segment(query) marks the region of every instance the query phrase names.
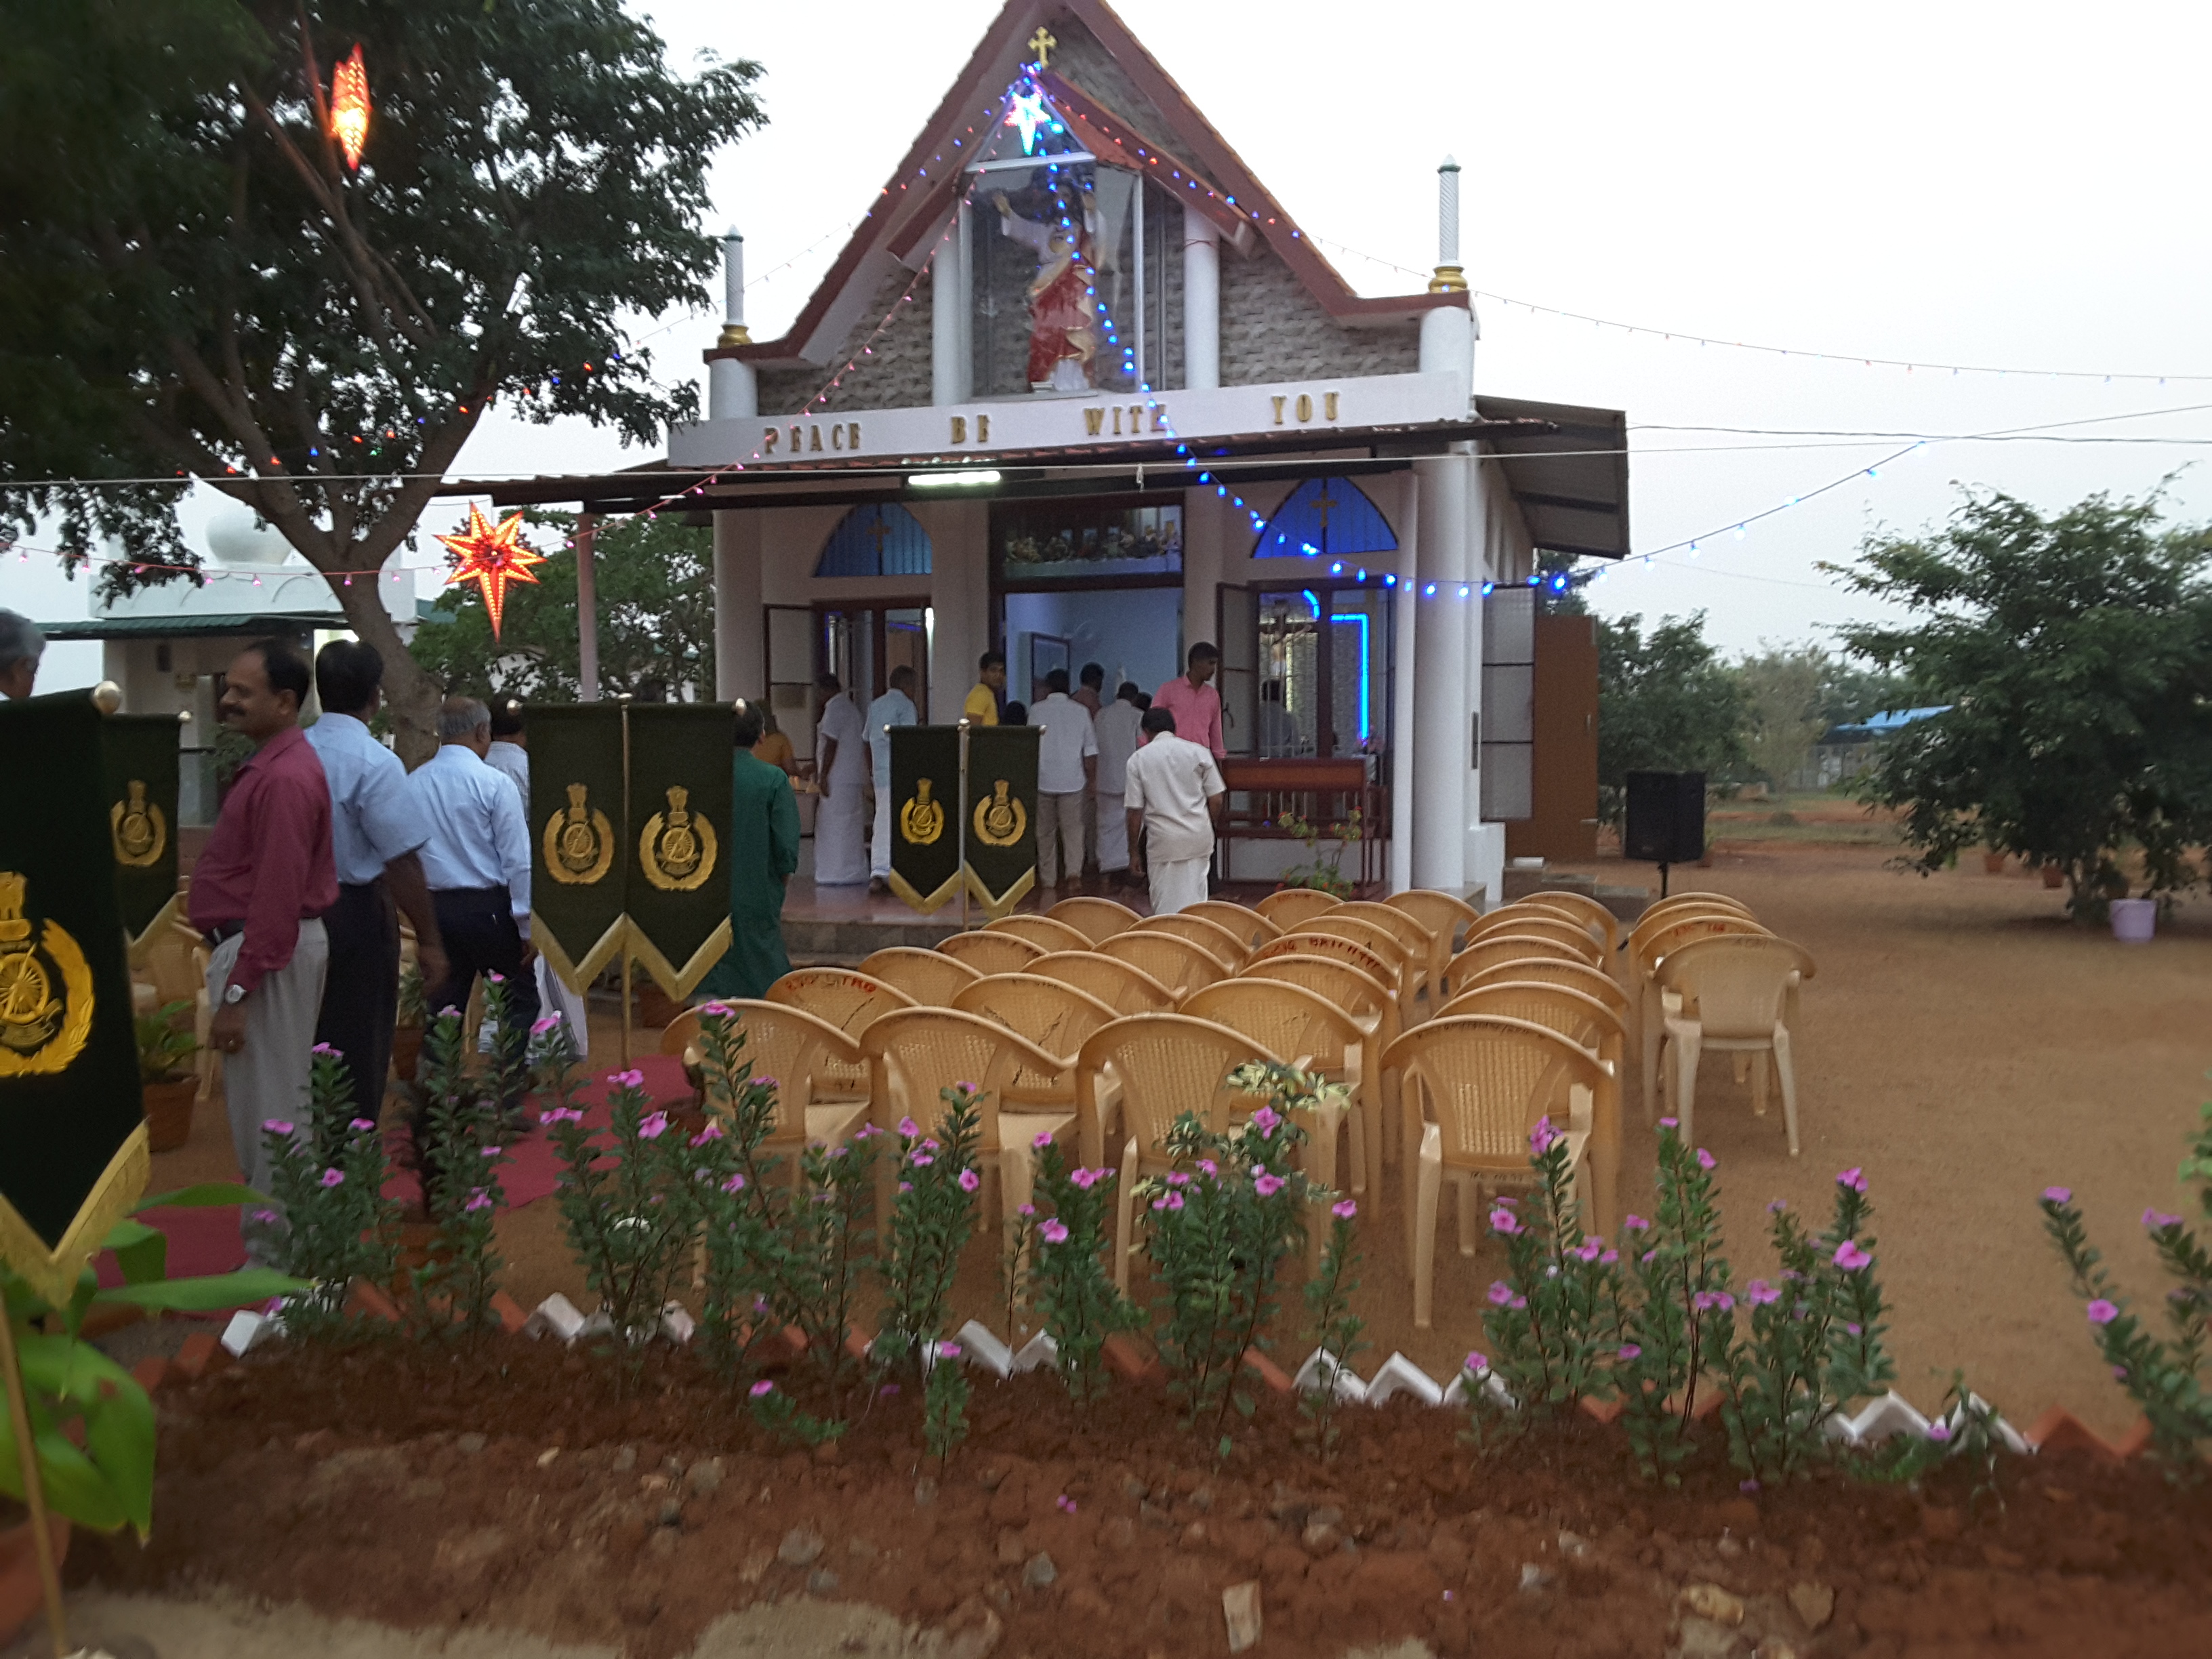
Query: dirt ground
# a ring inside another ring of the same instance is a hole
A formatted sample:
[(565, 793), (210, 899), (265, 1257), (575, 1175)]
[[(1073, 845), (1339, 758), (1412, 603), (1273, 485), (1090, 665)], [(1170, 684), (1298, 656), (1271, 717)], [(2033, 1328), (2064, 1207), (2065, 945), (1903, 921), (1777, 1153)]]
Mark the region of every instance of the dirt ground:
[[(2174, 1173), (2212, 1063), (2212, 901), (2187, 905), (2148, 947), (2129, 947), (2065, 921), (2057, 895), (2018, 871), (1991, 877), (1978, 863), (1925, 879), (1887, 869), (1888, 848), (1784, 840), (1717, 843), (1711, 868), (1675, 872), (1674, 890), (1707, 887), (1739, 896), (1817, 959), (1796, 1037), (1804, 1155), (1788, 1156), (1779, 1106), (1755, 1119), (1724, 1058), (1709, 1058), (1700, 1076), (1697, 1138), (1717, 1155), (1739, 1278), (1765, 1271), (1765, 1205), (1778, 1196), (1802, 1212), (1825, 1212), (1836, 1170), (1863, 1165), (1873, 1188), (1881, 1271), (1895, 1312), (1890, 1333), (1901, 1393), (1932, 1411), (1956, 1369), (2020, 1425), (2055, 1404), (2116, 1436), (2135, 1415), (2097, 1358), (2035, 1209), (2035, 1194), (2055, 1182), (2074, 1188), (2119, 1279), (2147, 1304), (2164, 1291), (2137, 1218), (2145, 1208), (2183, 1209)], [(1414, 1331), (1394, 1170), (1366, 1203), (1360, 1310), (1370, 1322), (1364, 1373), (1397, 1348), (1442, 1379), (1480, 1339), (1480, 1307), (1503, 1256), (1487, 1240), (1472, 1261), (1455, 1254), (1449, 1216), (1441, 1224), (1436, 1329)], [(500, 1225), (509, 1291), (527, 1308), (556, 1288), (586, 1301), (550, 1200), (509, 1214)], [(201, 1109), (190, 1146), (155, 1158), (156, 1187), (231, 1172), (219, 1101)], [(960, 1287), (961, 1315), (1006, 1324), (988, 1237), (970, 1248)], [(1654, 1140), (1631, 1091), (1621, 1200), (1632, 1209), (1648, 1191)], [(617, 1040), (611, 1008), (593, 1010), (594, 1066), (611, 1067)], [(1652, 872), (1612, 859), (1589, 867), (1607, 882), (1646, 882)], [(1307, 1351), (1291, 1318), (1277, 1332), (1287, 1364)]]

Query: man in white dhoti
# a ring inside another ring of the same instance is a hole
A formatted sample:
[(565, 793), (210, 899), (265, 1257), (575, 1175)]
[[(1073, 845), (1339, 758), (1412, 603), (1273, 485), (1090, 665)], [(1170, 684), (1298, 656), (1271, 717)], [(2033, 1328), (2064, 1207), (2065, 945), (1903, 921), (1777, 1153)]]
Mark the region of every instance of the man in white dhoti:
[(1095, 795), (1097, 861), (1101, 874), (1110, 886), (1120, 887), (1128, 881), (1130, 851), (1123, 792), (1128, 761), (1139, 746), (1142, 712), (1136, 701), (1141, 694), (1134, 682), (1123, 682), (1115, 702), (1100, 709), (1093, 721), (1097, 755)]
[(1170, 711), (1157, 707), (1145, 713), (1141, 726), (1148, 739), (1126, 766), (1125, 815), (1133, 875), (1149, 873), (1152, 914), (1173, 915), (1207, 897), (1210, 866), (1215, 842), (1214, 820), (1226, 795), (1223, 779), (1209, 749), (1176, 736), (1176, 718)]
[(863, 718), (836, 674), (824, 672), (815, 681), (823, 700), (817, 727), (817, 786), (820, 802), (815, 817), (815, 881), (817, 886), (859, 885), (870, 880), (865, 787), (868, 769)]
[(913, 668), (901, 664), (889, 676), (890, 689), (869, 705), (865, 718), (865, 734), (872, 757), (875, 801), (870, 856), (870, 891), (887, 892), (891, 859), (890, 728), (916, 725), (919, 714), (912, 697), (916, 678)]

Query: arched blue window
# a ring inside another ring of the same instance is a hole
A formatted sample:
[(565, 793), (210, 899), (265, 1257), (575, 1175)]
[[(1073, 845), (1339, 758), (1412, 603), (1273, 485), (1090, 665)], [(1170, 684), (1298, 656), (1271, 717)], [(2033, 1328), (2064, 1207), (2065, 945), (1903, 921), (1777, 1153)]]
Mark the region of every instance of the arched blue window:
[(1258, 538), (1252, 555), (1255, 558), (1341, 556), (1395, 551), (1399, 543), (1382, 514), (1359, 487), (1346, 477), (1310, 478), (1298, 485), (1268, 520)]
[(927, 575), (932, 571), (932, 545), (928, 534), (909, 510), (896, 502), (857, 506), (847, 514), (825, 542), (814, 574), (818, 578), (887, 575)]

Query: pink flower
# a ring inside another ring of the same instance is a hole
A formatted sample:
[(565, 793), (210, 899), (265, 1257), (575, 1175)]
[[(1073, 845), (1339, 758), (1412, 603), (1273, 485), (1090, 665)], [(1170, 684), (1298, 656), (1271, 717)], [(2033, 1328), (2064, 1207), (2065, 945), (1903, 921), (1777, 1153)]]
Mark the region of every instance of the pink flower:
[(1540, 1158), (1555, 1143), (1565, 1137), (1553, 1127), (1547, 1115), (1540, 1118), (1529, 1132), (1528, 1141), (1531, 1155)]
[(485, 975), (487, 981), (490, 984), (498, 985), (506, 983), (505, 976), (488, 970)]
[(1479, 1376), (1489, 1370), (1489, 1364), (1486, 1356), (1478, 1351), (1470, 1351), (1463, 1362), (1463, 1370)]
[(1668, 1116), (1661, 1118), (1658, 1122), (1658, 1127), (1663, 1129), (1674, 1129), (1679, 1128), (1679, 1118)]
[(1853, 1240), (1845, 1238), (1837, 1248), (1832, 1259), (1834, 1264), (1838, 1268), (1848, 1272), (1856, 1271), (1869, 1266), (1873, 1258)]
[(735, 1194), (744, 1189), (747, 1184), (746, 1178), (742, 1173), (733, 1173), (720, 1184), (720, 1190), (728, 1194)]
[(696, 1149), (723, 1138), (723, 1131), (719, 1122), (710, 1120), (698, 1133), (690, 1139), (689, 1145)]
[(927, 1152), (917, 1151), (911, 1155), (909, 1162), (912, 1166), (917, 1168), (933, 1166), (934, 1157)]
[(325, 1042), (317, 1042), (311, 1049), (311, 1054), (334, 1059), (343, 1058), (341, 1051)]
[(1632, 1342), (1624, 1342), (1620, 1346), (1618, 1352), (1620, 1359), (1632, 1361), (1640, 1357), (1642, 1351), (1640, 1346)]
[(483, 1189), (477, 1189), (464, 1206), (465, 1212), (474, 1212), (489, 1207), (493, 1202), (488, 1194)]
[(1608, 1248), (1602, 1252), (1600, 1257), (1601, 1265), (1614, 1265), (1620, 1258), (1618, 1250)]
[(872, 1123), (863, 1123), (854, 1132), (853, 1138), (855, 1141), (867, 1140), (885, 1133), (880, 1127)]
[(1647, 1231), (1651, 1224), (1648, 1220), (1632, 1212), (1624, 1216), (1621, 1224), (1624, 1232), (1632, 1231)]
[(2102, 1297), (2091, 1300), (2086, 1306), (2085, 1312), (2089, 1322), (2100, 1327), (2109, 1324), (2118, 1316), (2119, 1310), (2113, 1303)]
[(356, 1118), (349, 1121), (348, 1127), (357, 1133), (368, 1133), (375, 1130), (378, 1126), (374, 1121), (364, 1118)]
[(289, 1121), (273, 1118), (264, 1120), (261, 1127), (265, 1133), (289, 1137), (295, 1133), (295, 1124)]
[(1042, 1150), (1053, 1145), (1054, 1137), (1051, 1132), (1042, 1132), (1033, 1138), (1033, 1147), (1038, 1150)]
[(1522, 1230), (1512, 1210), (1501, 1206), (1492, 1210), (1488, 1218), (1490, 1224), (1494, 1231), (1502, 1235), (1510, 1236), (1517, 1234)]
[(633, 1069), (608, 1074), (604, 1081), (611, 1087), (633, 1089), (643, 1087), (644, 1077), (641, 1070)]
[(2054, 1185), (2045, 1188), (2042, 1194), (2043, 1200), (2056, 1205), (2064, 1205), (2070, 1202), (2072, 1194), (2069, 1188)]
[(2182, 1218), (2178, 1215), (2160, 1212), (2153, 1208), (2148, 1208), (2142, 1212), (2142, 1224), (2146, 1229), (2155, 1231), (2180, 1225)]
[(975, 1193), (981, 1183), (980, 1176), (976, 1170), (970, 1169), (963, 1170), (957, 1177), (957, 1184), (963, 1192)]
[(1156, 1211), (1178, 1211), (1185, 1206), (1184, 1198), (1180, 1192), (1170, 1191), (1156, 1199), (1152, 1206)]
[(1692, 1308), (1697, 1311), (1733, 1311), (1735, 1300), (1731, 1294), (1724, 1291), (1698, 1291), (1692, 1297)]
[(585, 1115), (580, 1109), (553, 1107), (540, 1112), (539, 1118), (541, 1124), (550, 1127), (562, 1122), (580, 1122)]
[(1860, 1194), (1867, 1192), (1869, 1184), (1861, 1167), (1855, 1166), (1837, 1174), (1836, 1180), (1838, 1185)]
[(1272, 1197), (1285, 1185), (1284, 1177), (1273, 1175), (1263, 1170), (1255, 1170), (1254, 1178), (1255, 1191), (1262, 1198)]
[(750, 1079), (751, 1085), (756, 1087), (773, 1091), (779, 1087), (778, 1080), (775, 1077), (765, 1075), (758, 1075)]
[(898, 1132), (902, 1137), (909, 1139), (920, 1139), (921, 1133), (920, 1127), (910, 1116), (902, 1116), (897, 1127)]
[(775, 1386), (772, 1381), (763, 1379), (753, 1383), (749, 1390), (750, 1397), (756, 1400), (762, 1399), (772, 1392)]
[(979, 1092), (975, 1084), (968, 1080), (957, 1080), (953, 1085), (955, 1090), (966, 1095), (974, 1095)]
[(320, 1178), (320, 1185), (326, 1189), (335, 1188), (343, 1183), (346, 1179), (345, 1171), (334, 1167), (325, 1169)]
[(1779, 1300), (1782, 1292), (1778, 1288), (1762, 1279), (1753, 1279), (1747, 1287), (1746, 1298), (1753, 1306), (1768, 1305)]
[(530, 1029), (532, 1036), (544, 1036), (558, 1029), (563, 1022), (563, 1017), (559, 1012), (548, 1014), (534, 1022)]
[(1055, 1498), (1055, 1506), (1064, 1512), (1072, 1515), (1079, 1512), (1077, 1501), (1063, 1493)]
[(1940, 1443), (1949, 1442), (1952, 1437), (1952, 1431), (1948, 1422), (1939, 1419), (1929, 1424), (1926, 1431), (1926, 1437), (1929, 1440)]
[(1249, 1121), (1252, 1127), (1257, 1129), (1263, 1139), (1270, 1137), (1275, 1128), (1280, 1125), (1282, 1119), (1270, 1108), (1263, 1104), (1251, 1115)]
[(1777, 1215), (1785, 1212), (1788, 1208), (1787, 1200), (1781, 1199), (1778, 1199), (1770, 1202), (1766, 1208), (1769, 1215)]
[(1032, 1218), (1037, 1213), (1033, 1203), (1024, 1203), (1018, 1207), (1018, 1214), (1024, 1218)]
[(1079, 1167), (1069, 1171), (1068, 1179), (1073, 1186), (1086, 1191), (1103, 1181), (1110, 1178), (1114, 1171), (1105, 1168), (1092, 1170)]
[(1200, 1159), (1197, 1167), (1200, 1172), (1210, 1176), (1218, 1176), (1218, 1168), (1212, 1159)]
[(715, 1000), (700, 1006), (697, 1011), (703, 1018), (727, 1018), (733, 1012), (727, 1004)]
[(1163, 1178), (1169, 1186), (1179, 1187), (1187, 1186), (1192, 1178), (1186, 1171), (1171, 1171)]
[(1716, 1167), (1717, 1160), (1706, 1149), (1701, 1147), (1697, 1149), (1696, 1157), (1701, 1170), (1711, 1171)]
[(1053, 1217), (1041, 1223), (1038, 1229), (1039, 1234), (1048, 1243), (1058, 1244), (1065, 1243), (1069, 1236), (1069, 1231), (1064, 1223)]
[(1358, 1214), (1358, 1206), (1356, 1201), (1351, 1199), (1345, 1199), (1332, 1206), (1331, 1213), (1340, 1218), (1348, 1220), (1353, 1218)]
[(1487, 1297), (1492, 1304), (1501, 1308), (1508, 1305), (1512, 1298), (1513, 1293), (1510, 1285), (1504, 1281), (1494, 1281), (1488, 1290)]

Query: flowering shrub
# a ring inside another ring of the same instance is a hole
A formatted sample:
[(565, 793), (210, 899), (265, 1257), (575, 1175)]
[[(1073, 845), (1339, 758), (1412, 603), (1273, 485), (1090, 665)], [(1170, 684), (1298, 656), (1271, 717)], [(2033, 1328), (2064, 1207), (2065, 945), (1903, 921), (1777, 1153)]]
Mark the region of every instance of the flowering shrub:
[(1302, 1207), (1313, 1190), (1295, 1165), (1296, 1150), (1308, 1137), (1292, 1113), (1321, 1099), (1332, 1085), (1282, 1065), (1240, 1066), (1231, 1081), (1267, 1100), (1243, 1124), (1217, 1133), (1192, 1114), (1180, 1119), (1166, 1138), (1172, 1170), (1140, 1184), (1147, 1249), (1160, 1291), (1153, 1336), (1188, 1425), (1222, 1437), (1231, 1408), (1249, 1417), (1255, 1407), (1244, 1377), (1243, 1355), (1267, 1346), (1281, 1264), (1304, 1240)]
[(942, 1091), (945, 1109), (933, 1133), (927, 1133), (909, 1118), (898, 1125), (897, 1181), (879, 1268), (887, 1297), (873, 1357), (881, 1368), (902, 1367), (919, 1382), (927, 1370), (925, 1345), (941, 1340), (959, 1257), (972, 1234), (975, 1197), (981, 1184), (975, 1158), (981, 1135), (976, 1091), (965, 1085)]
[(538, 1113), (563, 1166), (556, 1185), (564, 1234), (618, 1340), (635, 1352), (654, 1335), (692, 1230), (695, 1212), (684, 1200), (682, 1137), (642, 1091), (642, 1074), (634, 1070), (608, 1075), (607, 1129), (589, 1129), (579, 1107), (568, 1046), (550, 1027), (533, 1036), (533, 1057), (550, 1102)]
[[(2049, 1234), (2067, 1264), (2075, 1294), (2082, 1297), (2092, 1337), (2118, 1382), (2149, 1421), (2154, 1450), (2172, 1474), (2200, 1471), (2203, 1444), (2212, 1438), (2212, 1393), (2205, 1388), (2202, 1369), (2209, 1324), (2212, 1324), (2212, 1251), (2180, 1215), (2147, 1209), (2141, 1218), (2164, 1267), (2175, 1282), (2164, 1304), (2171, 1341), (2160, 1339), (2118, 1291), (2096, 1249), (2088, 1244), (2083, 1216), (2069, 1188), (2046, 1188), (2039, 1200)], [(2198, 1212), (2212, 1220), (2212, 1103), (2200, 1108), (2200, 1126), (2179, 1170), (2179, 1179), (2197, 1182)]]
[[(440, 1334), (466, 1334), (490, 1329), (498, 1322), (490, 1307), (501, 1262), (494, 1249), (495, 1217), (506, 1200), (497, 1170), (507, 1159), (500, 1144), (497, 1101), (468, 1070), (466, 1036), (459, 1009), (442, 1010), (426, 1032), (418, 1088), (423, 1109), (416, 1121), (417, 1159), (426, 1212), (436, 1230), (428, 1261), (410, 1273), (415, 1291), (411, 1310), (418, 1326)], [(503, 984), (487, 984), (486, 1018), (504, 1019), (507, 995)]]
[(1109, 1380), (1102, 1353), (1108, 1336), (1140, 1323), (1137, 1311), (1119, 1290), (1102, 1255), (1111, 1242), (1110, 1199), (1116, 1170), (1073, 1167), (1048, 1135), (1040, 1135), (1036, 1142), (1037, 1195), (1049, 1213), (1033, 1221), (1035, 1256), (1030, 1282), (1039, 1313), (1055, 1345), (1057, 1370), (1078, 1407), (1085, 1407), (1103, 1394)]
[(1675, 1468), (1688, 1452), (1698, 1389), (1717, 1346), (1723, 1349), (1735, 1317), (1729, 1267), (1724, 1256), (1711, 1153), (1682, 1142), (1674, 1119), (1660, 1121), (1654, 1218), (1623, 1217), (1620, 1248), (1624, 1256), (1618, 1358), (1624, 1401), (1623, 1421), (1643, 1473), (1675, 1483)]
[(1308, 1336), (1326, 1356), (1320, 1386), (1302, 1396), (1301, 1408), (1312, 1424), (1316, 1453), (1325, 1459), (1333, 1453), (1338, 1436), (1334, 1416), (1340, 1401), (1334, 1378), (1366, 1345), (1362, 1337), (1364, 1322), (1351, 1311), (1351, 1298), (1359, 1287), (1353, 1274), (1359, 1262), (1352, 1224), (1358, 1209), (1354, 1200), (1346, 1197), (1332, 1204), (1330, 1233), (1318, 1272), (1308, 1280), (1304, 1291), (1309, 1318)]
[(924, 1395), (924, 1440), (927, 1453), (943, 1462), (966, 1437), (970, 1385), (961, 1360), (961, 1351), (957, 1342), (941, 1341), (935, 1344), (927, 1370)]
[(349, 1073), (338, 1051), (318, 1043), (312, 1054), (307, 1121), (299, 1124), (272, 1118), (261, 1126), (270, 1165), (270, 1195), (278, 1207), (256, 1224), (265, 1231), (282, 1270), (314, 1284), (287, 1299), (283, 1319), (288, 1333), (309, 1339), (332, 1336), (347, 1328), (346, 1304), (351, 1282), (357, 1277), (387, 1285), (395, 1275), (399, 1206), (381, 1195), (387, 1169), (378, 1125), (356, 1116)]

